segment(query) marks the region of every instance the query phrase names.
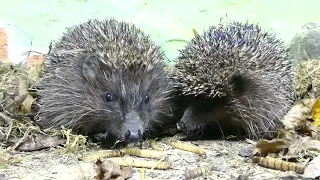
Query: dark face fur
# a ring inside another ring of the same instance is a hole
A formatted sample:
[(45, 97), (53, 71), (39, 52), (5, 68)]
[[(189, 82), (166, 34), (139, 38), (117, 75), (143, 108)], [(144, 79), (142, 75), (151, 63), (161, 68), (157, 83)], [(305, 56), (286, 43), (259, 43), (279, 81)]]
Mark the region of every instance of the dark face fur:
[(178, 124), (181, 130), (185, 133), (190, 135), (197, 134), (203, 131), (206, 125), (211, 124), (223, 124), (229, 119), (228, 115), (226, 111), (227, 101), (226, 97), (214, 98), (208, 98), (201, 95), (195, 96), (189, 95), (184, 100), (185, 110), (183, 116)]
[(197, 96), (191, 95), (185, 96), (184, 101), (185, 106), (186, 106), (184, 114), (178, 124), (182, 131), (183, 131), (187, 134), (197, 134), (203, 131), (204, 128), (208, 125), (215, 125), (219, 127), (222, 132), (224, 127), (235, 128), (241, 127), (243, 123), (235, 122), (231, 122), (232, 118), (231, 113), (229, 107), (231, 102), (230, 98), (233, 97), (241, 98), (247, 90), (249, 81), (237, 73), (229, 78), (231, 78), (230, 84), (232, 84), (232, 91), (230, 95), (224, 96), (208, 97), (202, 94)]
[[(208, 97), (201, 95), (196, 96), (192, 95), (185, 96), (185, 103), (186, 109), (183, 116), (179, 122), (179, 126), (183, 132), (189, 135), (203, 133), (203, 129), (209, 127), (215, 127), (216, 131), (220, 131), (224, 135), (231, 134), (236, 135), (244, 134), (251, 136), (257, 136), (276, 129), (279, 125), (280, 119), (277, 113), (284, 113), (286, 110), (281, 103), (273, 103), (283, 97), (278, 92), (273, 89), (273, 81), (259, 74), (254, 75), (250, 74), (244, 74), (241, 76), (237, 75), (233, 76), (229, 84), (232, 84), (232, 91), (225, 96)], [(259, 83), (266, 81), (262, 85)]]
[(88, 114), (86, 118), (90, 119), (88, 126), (89, 126), (91, 130), (106, 131), (111, 134), (116, 135), (119, 139), (127, 141), (135, 141), (141, 138), (146, 129), (150, 128), (150, 122), (160, 120), (158, 116), (163, 113), (168, 112), (164, 109), (166, 105), (165, 103), (168, 95), (168, 82), (161, 76), (156, 78), (154, 71), (160, 71), (156, 68), (149, 71), (142, 66), (136, 69), (136, 65), (128, 66), (120, 70), (118, 69), (107, 68), (97, 56), (90, 55), (84, 60), (83, 69), (83, 76), (85, 81), (84, 88), (87, 97), (95, 97), (87, 101), (94, 102), (94, 106), (95, 112)]

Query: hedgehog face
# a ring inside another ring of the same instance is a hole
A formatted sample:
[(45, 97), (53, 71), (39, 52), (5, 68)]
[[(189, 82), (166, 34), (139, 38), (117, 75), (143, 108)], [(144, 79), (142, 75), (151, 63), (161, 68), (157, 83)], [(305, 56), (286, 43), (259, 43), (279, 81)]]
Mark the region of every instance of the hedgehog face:
[(42, 128), (59, 128), (63, 126), (85, 135), (95, 135), (100, 132), (106, 135), (114, 135), (121, 140), (137, 140), (147, 129), (151, 129), (151, 124), (155, 127), (164, 123), (160, 118), (171, 114), (171, 104), (168, 103), (170, 91), (172, 90), (169, 80), (165, 71), (164, 56), (159, 47), (140, 29), (131, 23), (121, 22), (114, 19), (103, 20), (93, 19), (76, 26), (64, 34), (53, 47), (46, 59), (47, 72), (38, 85), (44, 87), (38, 91), (41, 98), (37, 98), (41, 106), (37, 121)]
[(167, 96), (169, 92), (169, 88), (168, 84), (163, 76), (165, 73), (161, 68), (155, 67), (154, 69), (147, 71), (145, 69), (132, 67), (113, 69), (104, 65), (97, 57), (91, 55), (85, 59), (83, 67), (83, 75), (87, 84), (88, 88), (85, 89), (88, 97), (95, 97), (89, 101), (95, 112), (90, 114), (92, 126), (97, 127), (98, 123), (99, 128), (114, 135), (119, 139), (128, 142), (136, 141), (140, 140), (145, 130), (149, 128), (152, 121), (157, 121), (160, 114), (163, 113), (167, 103)]
[(195, 96), (190, 95), (185, 97), (185, 101), (184, 103), (186, 106), (184, 113), (181, 119), (178, 123), (180, 130), (187, 134), (192, 135), (201, 132), (205, 125), (210, 124), (219, 124), (228, 119), (228, 114), (225, 108), (227, 101), (225, 97), (208, 98), (201, 95)]

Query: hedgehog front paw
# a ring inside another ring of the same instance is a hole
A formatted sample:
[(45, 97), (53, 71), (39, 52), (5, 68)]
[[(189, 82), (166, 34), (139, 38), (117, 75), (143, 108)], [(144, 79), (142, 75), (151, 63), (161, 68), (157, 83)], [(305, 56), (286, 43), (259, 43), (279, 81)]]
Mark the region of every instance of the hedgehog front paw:
[(182, 121), (179, 121), (177, 124), (177, 129), (183, 132), (184, 134), (189, 135), (193, 135), (198, 133), (202, 130), (204, 126), (202, 125), (197, 124), (193, 123), (186, 122)]

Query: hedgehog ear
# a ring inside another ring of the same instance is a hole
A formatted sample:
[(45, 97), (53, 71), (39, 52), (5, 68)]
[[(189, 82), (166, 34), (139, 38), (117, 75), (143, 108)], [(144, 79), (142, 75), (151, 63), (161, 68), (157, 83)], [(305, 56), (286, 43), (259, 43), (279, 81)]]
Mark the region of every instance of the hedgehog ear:
[(87, 56), (86, 56), (84, 60), (83, 65), (82, 72), (83, 70), (83, 75), (88, 82), (94, 82), (96, 80), (97, 74), (99, 70), (99, 61), (97, 56), (91, 54)]

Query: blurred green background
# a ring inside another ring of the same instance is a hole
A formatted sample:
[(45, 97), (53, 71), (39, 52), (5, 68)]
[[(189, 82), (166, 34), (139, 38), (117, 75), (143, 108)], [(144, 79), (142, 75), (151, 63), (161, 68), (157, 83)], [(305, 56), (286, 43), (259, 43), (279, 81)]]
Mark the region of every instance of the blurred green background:
[[(172, 39), (179, 39), (190, 40), (193, 36), (192, 27), (200, 32), (212, 25), (219, 23), (220, 18), (227, 17), (234, 20), (246, 21), (258, 23), (265, 29), (276, 33), (277, 37), (282, 38), (287, 45), (296, 33), (305, 23), (319, 21), (320, 15), (319, 9), (320, 5), (320, 0), (308, 0), (304, 1), (294, 0), (199, 0), (96, 0), (8, 0), (1, 0), (0, 9), (0, 20), (4, 20), (7, 25), (14, 31), (14, 40), (18, 47), (28, 49), (37, 48), (46, 51), (51, 40), (59, 37), (66, 28), (84, 21), (90, 18), (99, 18), (110, 17), (135, 23), (149, 34), (157, 43), (161, 45), (167, 56), (171, 60), (177, 57), (178, 49), (184, 48), (185, 42), (166, 42)], [(32, 47), (30, 44), (30, 37), (32, 40)]]

